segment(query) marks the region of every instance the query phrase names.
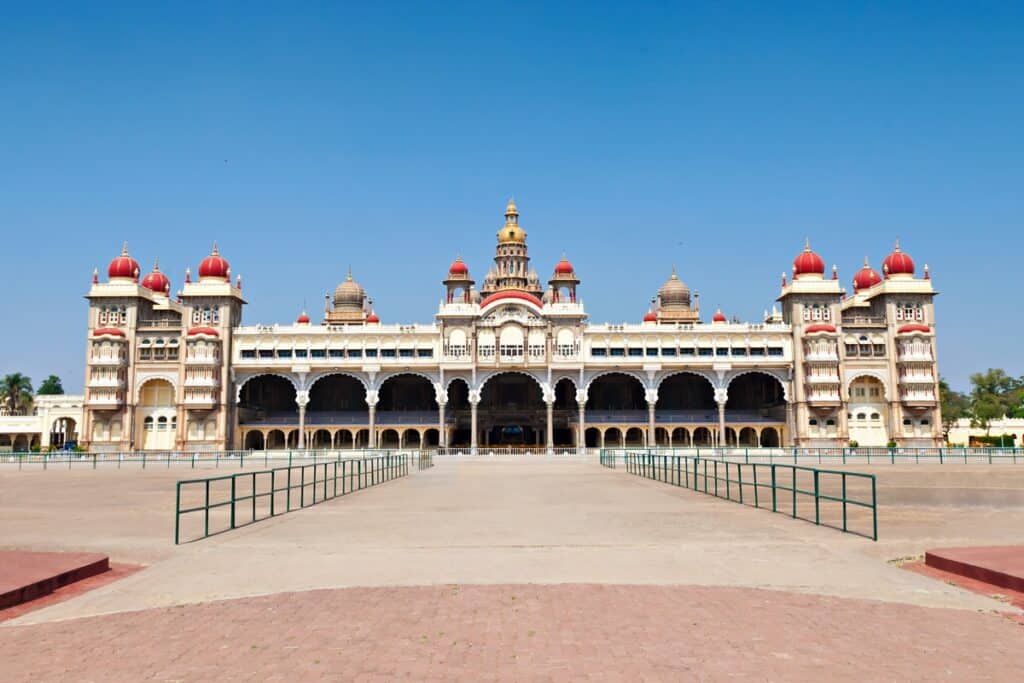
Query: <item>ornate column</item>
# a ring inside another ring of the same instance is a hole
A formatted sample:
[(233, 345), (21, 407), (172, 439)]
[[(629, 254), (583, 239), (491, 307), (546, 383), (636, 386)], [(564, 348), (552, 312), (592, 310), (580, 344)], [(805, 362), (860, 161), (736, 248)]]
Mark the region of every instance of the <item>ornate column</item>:
[[(795, 411), (793, 405), (787, 401), (786, 408), (786, 428), (789, 433), (790, 446), (794, 446), (798, 445), (796, 440), (797, 438), (797, 434), (795, 426)], [(785, 444), (785, 440), (780, 436), (780, 444)]]
[(656, 428), (655, 424), (656, 410), (656, 405), (658, 398), (658, 390), (648, 389), (645, 394), (648, 407), (648, 431), (647, 440), (648, 448), (652, 448), (656, 447)]
[(715, 390), (715, 398), (718, 408), (718, 446), (723, 448), (726, 444), (725, 421), (725, 410), (728, 396), (726, 388), (720, 388)]
[(476, 455), (478, 446), (478, 404), (480, 400), (480, 390), (470, 390), (468, 399), (471, 409), (471, 454)]
[(576, 398), (578, 405), (578, 423), (577, 446), (577, 452), (581, 454), (585, 451), (586, 446), (585, 441), (585, 406), (587, 401), (588, 395), (585, 390), (577, 390), (576, 394)]
[(378, 394), (376, 390), (367, 390), (366, 395), (366, 401), (368, 406), (369, 420), (368, 448), (372, 449), (376, 448), (376, 435), (375, 431), (376, 421), (376, 406), (378, 402)]
[(306, 407), (309, 401), (309, 392), (305, 390), (296, 392), (296, 402), (298, 406), (299, 425), (298, 444), (298, 449), (305, 449), (305, 419)]
[(446, 412), (446, 402), (442, 401), (438, 401), (439, 411), (439, 433), (438, 442), (439, 446), (443, 448), (447, 446), (446, 419), (445, 410)]

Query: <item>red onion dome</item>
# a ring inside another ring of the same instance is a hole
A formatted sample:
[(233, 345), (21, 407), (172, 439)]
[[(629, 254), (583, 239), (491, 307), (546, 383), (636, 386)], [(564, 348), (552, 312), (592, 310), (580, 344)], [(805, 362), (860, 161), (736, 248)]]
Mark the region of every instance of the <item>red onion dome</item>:
[(463, 260), (458, 256), (449, 269), (449, 275), (468, 275), (469, 271), (468, 267)]
[(912, 323), (901, 326), (897, 331), (897, 334), (922, 333), (927, 333), (931, 332), (930, 326), (921, 323)]
[(158, 259), (154, 264), (153, 270), (144, 277), (141, 282), (142, 286), (160, 294), (167, 294), (170, 289), (170, 282), (168, 277), (159, 270)]
[(804, 331), (805, 334), (827, 333), (831, 334), (835, 334), (837, 331), (833, 325), (826, 323), (815, 323), (806, 327)]
[(304, 309), (297, 318), (295, 323), (306, 325), (310, 324), (310, 318)]
[(213, 328), (205, 326), (203, 327), (198, 327), (190, 329), (187, 334), (189, 336), (196, 336), (200, 335), (211, 336), (215, 337), (219, 336), (218, 332)]
[(808, 274), (814, 274), (823, 276), (826, 268), (824, 260), (817, 254), (810, 249), (809, 240), (807, 240), (803, 251), (793, 261), (794, 276), (797, 277)]
[(856, 290), (868, 289), (880, 283), (882, 279), (879, 273), (870, 267), (867, 257), (865, 257), (864, 264), (862, 268), (855, 275), (853, 279), (853, 285)]
[(125, 337), (125, 334), (122, 330), (114, 328), (100, 328), (93, 331), (93, 336), (108, 336)]
[(656, 313), (650, 308), (647, 313), (643, 317), (643, 322), (657, 322), (658, 318)]
[(125, 241), (121, 254), (112, 260), (108, 267), (108, 277), (112, 280), (129, 280), (137, 281), (139, 276), (140, 270), (138, 262), (128, 254), (127, 242)]
[(198, 270), (200, 281), (209, 278), (228, 280), (230, 276), (230, 266), (226, 259), (219, 255), (217, 244), (214, 243), (211, 254), (200, 262)]
[(556, 274), (563, 275), (570, 275), (574, 273), (574, 269), (571, 263), (567, 260), (565, 256), (563, 255), (560, 261), (556, 265), (554, 271)]
[(727, 318), (725, 314), (724, 314), (719, 308), (713, 316), (712, 321), (715, 323), (723, 323), (727, 322)]
[(380, 320), (378, 316), (372, 310), (366, 318), (366, 324), (379, 324)]
[(894, 249), (883, 261), (883, 268), (888, 276), (899, 275), (906, 275), (913, 276), (915, 271), (915, 266), (912, 258), (907, 254), (902, 252), (897, 239)]

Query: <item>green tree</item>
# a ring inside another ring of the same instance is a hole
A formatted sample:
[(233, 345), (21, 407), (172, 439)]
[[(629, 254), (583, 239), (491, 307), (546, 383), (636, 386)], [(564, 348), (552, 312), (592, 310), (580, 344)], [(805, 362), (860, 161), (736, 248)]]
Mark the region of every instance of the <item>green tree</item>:
[(948, 444), (948, 436), (950, 431), (959, 419), (969, 416), (971, 407), (968, 396), (951, 388), (945, 378), (940, 378), (939, 384), (940, 402), (942, 421), (943, 438)]
[(37, 395), (62, 395), (65, 393), (60, 378), (55, 375), (50, 375), (41, 383), (37, 391)]
[(1020, 405), (1021, 382), (1005, 373), (1002, 369), (990, 369), (983, 373), (973, 373), (970, 378), (972, 386), (970, 398), (971, 406), (970, 414), (972, 426), (984, 428), (988, 436), (991, 422), (1012, 414)]
[(20, 373), (13, 373), (5, 376), (0, 381), (0, 398), (2, 398), (3, 404), (12, 413), (28, 409), (32, 402), (32, 387), (30, 378)]

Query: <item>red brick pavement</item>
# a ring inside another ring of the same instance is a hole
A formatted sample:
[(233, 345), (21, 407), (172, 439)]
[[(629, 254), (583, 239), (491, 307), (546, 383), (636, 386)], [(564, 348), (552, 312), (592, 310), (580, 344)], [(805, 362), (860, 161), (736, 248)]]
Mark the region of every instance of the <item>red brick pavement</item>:
[(0, 627), (0, 663), (5, 681), (73, 680), (77, 681), (322, 680), (719, 680), (1024, 680), (1024, 627), (1001, 615), (742, 588), (677, 586), (499, 585), (336, 589), (283, 594), (34, 625)]

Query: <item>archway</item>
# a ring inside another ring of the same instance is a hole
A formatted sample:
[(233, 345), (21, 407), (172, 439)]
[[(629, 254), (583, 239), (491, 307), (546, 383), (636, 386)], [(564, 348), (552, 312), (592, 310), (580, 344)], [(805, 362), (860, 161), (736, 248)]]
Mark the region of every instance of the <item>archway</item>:
[(248, 450), (263, 450), (265, 446), (262, 432), (258, 430), (251, 430), (246, 433), (244, 440), (244, 448)]
[(510, 372), (496, 375), (488, 379), (483, 387), (478, 412), (478, 426), (483, 437), (477, 442), (484, 446), (530, 446), (541, 445), (546, 428), (546, 410), (540, 385), (534, 377), (520, 373)]
[(268, 450), (281, 449), (285, 449), (285, 435), (283, 431), (279, 429), (274, 429), (269, 432), (266, 437), (266, 447)]
[(733, 447), (737, 446), (737, 435), (735, 430), (731, 427), (727, 427), (725, 430), (725, 444), (728, 446)]
[(739, 438), (739, 445), (745, 447), (755, 447), (759, 445), (759, 441), (757, 431), (750, 427), (745, 427), (740, 431)]
[(692, 442), (690, 433), (688, 429), (679, 427), (672, 430), (672, 447), (679, 447), (679, 448), (692, 446)]
[(421, 445), (421, 439), (419, 431), (414, 429), (406, 429), (402, 434), (402, 448), (419, 449)]
[(767, 427), (762, 430), (760, 437), (760, 446), (765, 447), (770, 447), (775, 448), (780, 446), (781, 440), (778, 431), (773, 427)]
[(400, 448), (400, 439), (398, 431), (394, 429), (385, 429), (380, 434), (380, 438), (379, 447), (385, 449), (396, 449)]
[(256, 425), (261, 424), (298, 424), (298, 411), (295, 386), (283, 376), (266, 374), (250, 378), (242, 385), (239, 396), (238, 419), (240, 424)]
[(587, 448), (597, 448), (602, 446), (601, 439), (601, 432), (598, 428), (590, 427), (585, 429), (585, 444)]
[(639, 419), (646, 422), (646, 403), (645, 388), (642, 382), (634, 376), (625, 373), (613, 372), (596, 377), (588, 386), (588, 398), (586, 403), (587, 419), (590, 420), (602, 415), (612, 418), (617, 417), (624, 417), (623, 413), (633, 413), (640, 412)]
[(625, 435), (625, 445), (628, 447), (642, 447), (645, 445), (644, 440), (644, 430), (637, 427), (632, 427), (627, 429)]
[(354, 441), (352, 433), (346, 429), (341, 429), (336, 432), (333, 439), (334, 448), (341, 449), (350, 449), (354, 447)]
[(656, 427), (655, 432), (655, 445), (661, 447), (665, 447), (669, 446), (669, 430), (663, 427)]
[(879, 379), (867, 375), (856, 377), (849, 386), (848, 421), (850, 440), (861, 446), (886, 446), (889, 440), (888, 409), (885, 386)]
[(63, 448), (66, 444), (70, 446), (77, 442), (78, 438), (76, 430), (76, 422), (73, 418), (67, 417), (59, 417), (52, 423), (50, 434), (50, 445), (58, 449)]
[(659, 384), (656, 412), (659, 418), (669, 422), (676, 422), (717, 420), (717, 407), (714, 397), (714, 387), (706, 377), (688, 372), (683, 372), (668, 376)]
[(452, 426), (448, 442), (448, 446), (462, 448), (471, 446), (471, 408), (469, 402), (469, 383), (463, 378), (459, 377), (451, 380), (448, 384), (447, 391), (446, 420)]
[(16, 452), (27, 452), (29, 449), (29, 444), (28, 440), (27, 435), (23, 434), (19, 434), (14, 437), (13, 450)]
[(694, 430), (693, 435), (692, 445), (698, 447), (712, 446), (712, 435), (710, 430), (705, 427), (699, 427)]
[(620, 448), (624, 446), (623, 436), (621, 430), (615, 427), (611, 427), (606, 430), (604, 434), (604, 445), (608, 448)]
[(306, 410), (305, 423), (309, 426), (321, 426), (359, 424), (369, 424), (369, 413), (366, 401), (366, 390), (363, 384), (352, 376), (341, 374), (330, 374), (318, 378), (309, 388), (309, 400)]
[(439, 444), (439, 431), (436, 429), (427, 429), (424, 433), (423, 441), (421, 447), (426, 448), (436, 448)]
[(577, 432), (576, 427), (576, 420), (578, 416), (578, 403), (576, 399), (576, 385), (570, 378), (564, 377), (556, 382), (554, 388), (553, 421), (553, 443), (555, 447), (568, 447), (576, 445)]
[[(378, 402), (376, 410), (376, 422), (380, 425), (436, 424), (438, 419), (438, 407), (434, 385), (429, 379), (420, 375), (403, 373), (389, 377), (381, 385), (378, 392)], [(405, 447), (407, 430), (401, 437), (402, 448)], [(418, 448), (419, 436), (417, 431), (416, 442)]]
[(779, 379), (772, 375), (756, 371), (735, 377), (727, 386), (728, 396), (725, 409), (727, 421), (742, 421), (744, 417), (756, 420), (768, 420), (785, 422), (785, 406), (784, 389)]
[(167, 379), (155, 378), (144, 381), (139, 390), (139, 404), (137, 415), (140, 422), (137, 428), (139, 447), (143, 450), (174, 450), (176, 438), (177, 416), (175, 401), (175, 388)]
[(331, 433), (325, 429), (317, 429), (313, 434), (311, 441), (311, 447), (315, 449), (328, 449), (332, 447), (332, 443), (333, 441)]

